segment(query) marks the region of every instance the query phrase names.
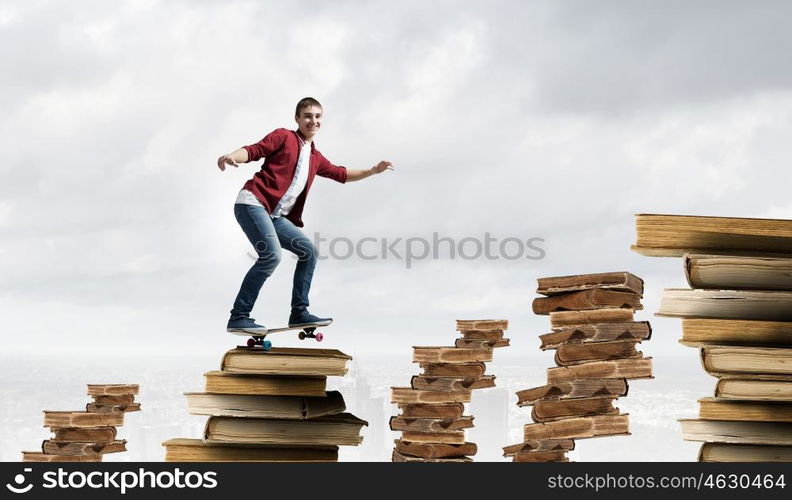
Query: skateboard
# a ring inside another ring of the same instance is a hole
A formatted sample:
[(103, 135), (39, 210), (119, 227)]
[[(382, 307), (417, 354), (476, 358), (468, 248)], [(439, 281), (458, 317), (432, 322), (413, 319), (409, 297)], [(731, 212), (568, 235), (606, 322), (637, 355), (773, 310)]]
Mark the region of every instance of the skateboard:
[(247, 332), (229, 332), (236, 335), (252, 337), (247, 340), (247, 346), (253, 348), (257, 346), (261, 347), (265, 351), (269, 351), (273, 344), (265, 338), (270, 334), (291, 331), (299, 331), (298, 338), (302, 340), (309, 338), (315, 339), (317, 342), (321, 342), (324, 337), (323, 333), (315, 331), (318, 327), (327, 326), (332, 323), (310, 323), (298, 326), (290, 327), (285, 327), (268, 329), (266, 333), (262, 334), (254, 334)]

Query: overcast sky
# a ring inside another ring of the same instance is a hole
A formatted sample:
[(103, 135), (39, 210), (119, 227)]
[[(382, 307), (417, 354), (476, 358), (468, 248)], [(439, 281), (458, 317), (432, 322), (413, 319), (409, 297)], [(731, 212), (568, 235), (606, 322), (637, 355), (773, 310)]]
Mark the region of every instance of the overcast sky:
[[(253, 163), (222, 173), (214, 166), (218, 155), (256, 141), (277, 127), (293, 127), (294, 103), (308, 94), (321, 100), (326, 114), (316, 145), (333, 163), (364, 169), (385, 158), (397, 169), (349, 186), (317, 179), (304, 212), (305, 231), (328, 238), (431, 238), (433, 233), (455, 238), (543, 238), (544, 260), (429, 259), (411, 265), (395, 260), (322, 260), (315, 274), (311, 312), (336, 318), (324, 345), (360, 355), (385, 351), (410, 356), (410, 345), (451, 345), (455, 318), (510, 318), (513, 355), (533, 355), (549, 322), (530, 313), (537, 277), (627, 269), (647, 280), (644, 319), (652, 319), (656, 336), (643, 350), (652, 356), (686, 353), (677, 343), (679, 320), (653, 318), (662, 288), (683, 285), (682, 266), (677, 259), (652, 259), (632, 253), (634, 213), (648, 212), (792, 218), (790, 158), (792, 66), (788, 62), (792, 8), (787, 2), (654, 2), (550, 2), (154, 2), (0, 2), (0, 104), (0, 173), (0, 335), (6, 352), (137, 351), (192, 349), (220, 353), (237, 343), (224, 332), (229, 309), (250, 261), (250, 248), (232, 213), (236, 193), (259, 166)], [(253, 316), (268, 326), (281, 326), (287, 321), (293, 260), (285, 259), (262, 292)], [(274, 343), (296, 345), (287, 335)], [(38, 345), (55, 333), (57, 342)]]

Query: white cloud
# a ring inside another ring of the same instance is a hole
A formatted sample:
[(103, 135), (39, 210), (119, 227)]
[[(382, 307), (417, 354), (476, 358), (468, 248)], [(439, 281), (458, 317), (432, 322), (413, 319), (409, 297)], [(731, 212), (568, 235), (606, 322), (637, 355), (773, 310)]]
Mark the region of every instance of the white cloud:
[(10, 203), (6, 202), (0, 202), (0, 227), (7, 225), (10, 225), (11, 221), (12, 213), (12, 207)]
[[(248, 244), (232, 215), (233, 197), (257, 165), (220, 173), (213, 164), (218, 155), (257, 140), (276, 127), (291, 126), (295, 100), (313, 94), (326, 105), (325, 121), (317, 145), (332, 161), (359, 169), (390, 158), (398, 170), (346, 186), (320, 180), (314, 185), (304, 218), (310, 235), (361, 237), (453, 236), (544, 237), (547, 259), (515, 264), (455, 261), (421, 262), (408, 272), (399, 263), (321, 262), (312, 295), (318, 312), (338, 317), (339, 338), (367, 348), (395, 348), (452, 329), (455, 317), (480, 315), (507, 317), (529, 335), (543, 331), (544, 320), (529, 313), (537, 276), (624, 268), (650, 276), (657, 290), (679, 279), (678, 263), (632, 255), (632, 213), (660, 212), (789, 217), (788, 193), (792, 98), (787, 70), (766, 63), (764, 54), (745, 69), (750, 54), (771, 53), (790, 41), (774, 15), (765, 29), (745, 28), (754, 35), (733, 60), (717, 50), (710, 65), (699, 52), (732, 45), (705, 7), (692, 7), (687, 17), (660, 6), (653, 17), (622, 3), (608, 9), (547, 3), (484, 5), (478, 2), (340, 4), (328, 8), (291, 4), (147, 2), (117, 6), (103, 3), (78, 11), (47, 2), (3, 7), (0, 13), (0, 62), (13, 70), (1, 86), (0, 147), (3, 151), (0, 222), (3, 232), (0, 290), (13, 312), (0, 318), (1, 335), (11, 335), (49, 307), (72, 336), (101, 337), (104, 326), (118, 321), (150, 342), (179, 334), (180, 321), (209, 346), (221, 332), (230, 303), (249, 264)], [(292, 262), (287, 259), (263, 291), (257, 315), (280, 324), (288, 313)], [(741, 6), (719, 9), (727, 26), (740, 26)], [(70, 307), (75, 319), (92, 314), (91, 322), (69, 324)], [(9, 47), (36, 46), (23, 56)], [(675, 350), (675, 338), (657, 344)]]

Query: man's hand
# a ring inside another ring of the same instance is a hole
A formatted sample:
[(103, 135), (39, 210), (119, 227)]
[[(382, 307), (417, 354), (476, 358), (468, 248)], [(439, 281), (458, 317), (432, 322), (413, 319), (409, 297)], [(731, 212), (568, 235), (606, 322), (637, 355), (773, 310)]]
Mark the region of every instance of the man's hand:
[(383, 172), (386, 170), (394, 170), (394, 169), (391, 162), (387, 161), (380, 161), (377, 165), (373, 166), (370, 170), (375, 174), (378, 174)]
[(225, 171), (226, 165), (232, 165), (236, 167), (240, 166), (231, 158), (231, 155), (223, 155), (218, 158), (217, 163), (218, 167), (221, 171)]
[(220, 156), (217, 161), (218, 168), (222, 171), (224, 171), (227, 165), (232, 165), (235, 167), (239, 167), (239, 163), (246, 163), (250, 160), (246, 149), (240, 148), (231, 153)]
[(383, 172), (386, 170), (395, 170), (390, 161), (380, 161), (378, 164), (368, 169), (347, 169), (347, 176), (346, 181), (351, 182), (358, 181)]

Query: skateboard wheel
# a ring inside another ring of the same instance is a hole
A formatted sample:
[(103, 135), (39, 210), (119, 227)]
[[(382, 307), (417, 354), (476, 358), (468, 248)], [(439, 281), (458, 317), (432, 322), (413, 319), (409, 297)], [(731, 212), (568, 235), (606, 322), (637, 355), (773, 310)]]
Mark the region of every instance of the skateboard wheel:
[(250, 337), (247, 341), (247, 346), (250, 348), (254, 347), (256, 344), (256, 343), (255, 339), (251, 338)]
[(323, 335), (320, 331), (319, 333), (316, 333), (315, 336), (317, 342), (322, 342), (324, 336)]
[(298, 335), (298, 337), (300, 340), (304, 340), (306, 337), (306, 333), (304, 331), (300, 331)]
[(272, 348), (272, 345), (271, 341), (267, 340), (263, 340), (261, 345), (262, 345), (263, 350), (268, 351)]

